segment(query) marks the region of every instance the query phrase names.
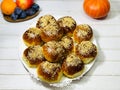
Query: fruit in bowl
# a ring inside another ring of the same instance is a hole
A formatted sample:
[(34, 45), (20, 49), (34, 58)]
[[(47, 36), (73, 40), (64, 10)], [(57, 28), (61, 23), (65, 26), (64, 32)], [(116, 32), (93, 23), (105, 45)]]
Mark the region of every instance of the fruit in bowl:
[(23, 10), (25, 10), (31, 7), (34, 2), (34, 0), (16, 0), (16, 2), (17, 6), (21, 8)]
[[(28, 20), (38, 15), (40, 10), (39, 11), (40, 8), (38, 4), (34, 3), (34, 0), (16, 0), (16, 2), (15, 2), (12, 0), (3, 0), (1, 6), (1, 10), (3, 14), (4, 19), (10, 22), (18, 22)], [(24, 7), (22, 7), (23, 4)]]

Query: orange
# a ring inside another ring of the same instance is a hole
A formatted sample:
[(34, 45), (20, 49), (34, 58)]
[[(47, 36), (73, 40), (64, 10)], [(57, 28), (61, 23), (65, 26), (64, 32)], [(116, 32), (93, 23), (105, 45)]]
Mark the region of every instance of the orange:
[(13, 2), (13, 0), (12, 0), (4, 0), (2, 1)]
[(3, 14), (10, 15), (12, 14), (17, 6), (15, 2), (12, 1), (14, 0), (3, 0), (1, 3), (1, 10)]

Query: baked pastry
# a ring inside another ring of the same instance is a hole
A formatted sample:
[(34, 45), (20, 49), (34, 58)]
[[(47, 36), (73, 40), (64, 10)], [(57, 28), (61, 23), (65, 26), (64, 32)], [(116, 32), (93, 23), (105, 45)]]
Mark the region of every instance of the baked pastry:
[(71, 52), (74, 46), (73, 41), (73, 39), (72, 38), (68, 36), (64, 36), (61, 40), (60, 42), (64, 47), (66, 51), (67, 52)]
[(56, 24), (56, 19), (51, 15), (44, 15), (40, 17), (37, 22), (36, 25), (37, 28), (44, 28), (49, 25), (53, 25)]
[(23, 35), (23, 40), (26, 46), (31, 46), (38, 45), (42, 45), (43, 43), (42, 38), (41, 40), (40, 34), (41, 30), (35, 27), (31, 27), (33, 28), (29, 28)]
[(46, 42), (54, 40), (60, 40), (63, 35), (63, 30), (62, 29), (58, 24), (54, 17), (50, 15), (45, 15), (41, 17), (40, 17), (36, 25), (36, 27), (41, 28), (41, 34), (40, 34), (43, 41)]
[(84, 64), (78, 56), (74, 53), (70, 53), (64, 61), (62, 65), (62, 68), (64, 75), (70, 78), (74, 78), (81, 75), (83, 73), (84, 69)]
[(60, 26), (60, 28), (61, 26), (64, 31), (64, 34), (66, 34), (70, 36), (72, 36), (74, 29), (75, 31), (76, 26), (76, 22), (72, 17), (68, 16), (63, 16), (65, 17), (60, 17), (62, 18), (58, 19), (58, 21), (57, 21)]
[(82, 41), (81, 43), (75, 46), (75, 52), (85, 64), (87, 64), (93, 61), (97, 54), (97, 49), (95, 45), (96, 44), (91, 43), (93, 42), (87, 41)]
[(53, 40), (57, 41), (61, 39), (63, 35), (63, 30), (59, 27), (57, 23), (53, 25), (50, 24), (43, 28), (45, 29), (42, 29), (41, 33), (40, 36), (41, 34), (41, 39), (45, 42), (52, 41)]
[(58, 62), (63, 60), (64, 59), (65, 49), (64, 48), (59, 42), (55, 41), (50, 41), (46, 43), (42, 46), (43, 50), (44, 57), (45, 57), (47, 61), (52, 62)]
[(38, 67), (37, 68), (37, 74), (40, 79), (45, 82), (50, 83), (55, 83), (60, 81), (62, 77), (63, 73), (62, 72), (61, 65), (58, 63), (51, 63), (47, 61), (43, 61), (45, 62), (40, 63)]
[(73, 33), (73, 37), (75, 42), (79, 43), (83, 41), (86, 41), (91, 39), (93, 35), (92, 28), (87, 24), (81, 24), (77, 26)]
[(42, 47), (39, 45), (35, 45), (37, 46), (31, 46), (25, 49), (23, 53), (23, 59), (28, 66), (31, 67), (37, 67), (39, 63), (42, 63), (40, 62), (45, 61), (45, 59), (42, 52)]

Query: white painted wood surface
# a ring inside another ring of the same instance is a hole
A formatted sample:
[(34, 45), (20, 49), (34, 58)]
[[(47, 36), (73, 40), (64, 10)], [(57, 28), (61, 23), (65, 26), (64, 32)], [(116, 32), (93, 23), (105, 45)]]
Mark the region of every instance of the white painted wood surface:
[[(85, 14), (82, 7), (83, 1), (84, 0), (35, 0), (35, 2), (39, 4), (42, 10), (38, 16), (33, 19), (24, 22), (16, 23), (10, 23), (4, 20), (1, 13), (0, 14), (0, 90), (30, 90), (30, 89), (34, 90), (38, 89), (39, 90), (91, 90), (120, 90), (120, 0), (110, 0), (111, 5), (111, 9), (109, 15), (103, 20), (96, 20), (89, 17)], [(79, 24), (84, 23), (90, 24), (92, 28), (93, 28), (96, 40), (97, 40), (99, 52), (97, 59), (97, 60), (91, 70), (79, 81), (75, 81), (69, 86), (62, 88), (57, 88), (48, 86), (37, 81), (30, 77), (28, 73), (24, 68), (19, 59), (20, 59), (19, 52), (19, 41), (20, 37), (25, 30), (35, 21), (41, 16), (46, 14), (51, 14), (57, 18), (61, 17), (62, 16), (68, 15), (72, 16), (75, 20), (77, 20)], [(0, 0), (1, 3), (2, 0)]]

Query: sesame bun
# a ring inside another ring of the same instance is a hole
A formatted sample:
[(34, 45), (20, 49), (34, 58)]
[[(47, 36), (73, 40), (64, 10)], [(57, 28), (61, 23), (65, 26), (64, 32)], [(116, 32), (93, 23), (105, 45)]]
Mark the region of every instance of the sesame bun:
[(93, 61), (97, 54), (97, 48), (92, 42), (88, 41), (82, 41), (81, 43), (75, 46), (75, 52), (85, 64), (87, 64)]
[(72, 36), (72, 34), (76, 27), (76, 22), (72, 17), (68, 16), (66, 16), (59, 18), (58, 21), (57, 21), (60, 26), (64, 31), (64, 34), (71, 36)]
[(60, 40), (63, 35), (63, 30), (62, 29), (58, 24), (55, 18), (51, 15), (43, 15), (45, 16), (41, 16), (38, 21), (36, 25), (37, 28), (41, 28), (42, 30), (41, 29), (41, 34), (40, 34), (43, 41), (46, 42), (54, 40), (58, 40), (56, 41)]
[(74, 53), (70, 53), (64, 61), (62, 65), (62, 68), (64, 75), (70, 78), (74, 78), (81, 75), (83, 73), (84, 69), (84, 64), (78, 56)]
[(42, 47), (39, 45), (35, 45), (37, 46), (31, 46), (25, 49), (23, 53), (23, 59), (28, 66), (31, 67), (37, 67), (39, 63), (42, 63), (40, 62), (45, 61), (45, 59), (42, 52)]
[(53, 40), (57, 41), (61, 39), (63, 35), (63, 30), (59, 27), (57, 23), (54, 25), (50, 25), (50, 24), (43, 28), (45, 29), (42, 29), (41, 33), (40, 36), (41, 34), (41, 39), (45, 42), (52, 41)]
[(73, 43), (73, 39), (72, 38), (68, 36), (64, 36), (64, 38), (63, 36), (60, 42), (64, 47), (65, 48), (67, 52), (71, 52), (74, 46)]
[(86, 41), (91, 39), (93, 35), (92, 28), (87, 24), (81, 24), (77, 26), (73, 33), (73, 37), (75, 42), (80, 43), (83, 41)]
[(49, 25), (52, 25), (56, 24), (56, 19), (51, 15), (43, 15), (45, 16), (41, 16), (38, 20), (36, 24), (36, 27), (39, 28), (44, 28)]
[(58, 63), (51, 63), (47, 61), (43, 61), (45, 62), (40, 63), (38, 67), (37, 68), (37, 74), (40, 79), (45, 82), (50, 83), (55, 83), (60, 81), (62, 77), (63, 73), (62, 72), (61, 65)]
[(55, 41), (50, 41), (46, 43), (42, 46), (43, 50), (43, 53), (47, 61), (52, 62), (58, 62), (63, 60), (64, 59), (65, 49), (64, 48), (59, 42)]
[(40, 34), (41, 30), (37, 28), (33, 27), (34, 28), (30, 28), (26, 31), (25, 32), (23, 35), (23, 41), (27, 47), (28, 46), (41, 45), (43, 44), (43, 42), (40, 36)]

